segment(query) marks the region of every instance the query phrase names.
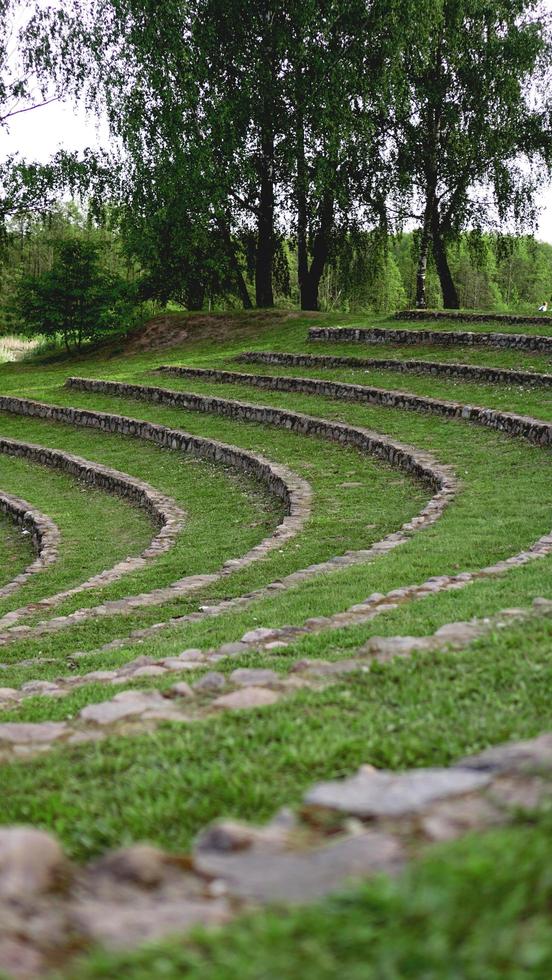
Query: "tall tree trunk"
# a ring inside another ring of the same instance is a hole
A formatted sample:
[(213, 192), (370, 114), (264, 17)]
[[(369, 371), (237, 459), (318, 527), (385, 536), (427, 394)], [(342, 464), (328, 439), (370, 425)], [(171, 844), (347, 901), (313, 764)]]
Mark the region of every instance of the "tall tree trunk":
[(243, 305), (244, 309), (252, 309), (253, 306), (246, 283), (236, 258), (236, 267), (234, 272), (237, 290)]
[(274, 223), (274, 140), (268, 114), (269, 110), (265, 106), (265, 118), (262, 131), (261, 141), (260, 190), (257, 237), (255, 280), (256, 302), (257, 307), (270, 307), (274, 306), (272, 275), (275, 246)]
[(434, 217), (432, 236), (432, 249), (436, 267), (440, 282), (443, 299), (443, 304), (446, 309), (459, 309), (459, 297), (452, 276), (448, 262), (445, 242), (439, 224), (437, 216)]
[(428, 196), (425, 209), (420, 241), (416, 281), (416, 309), (427, 309), (427, 294), (426, 285), (427, 267), (431, 238), (431, 214), (433, 206), (433, 200)]
[(304, 281), (301, 286), (301, 310), (319, 310), (319, 287), (322, 275), (329, 255), (331, 236), (334, 218), (334, 200), (333, 193), (328, 189), (325, 193), (320, 209), (319, 226), (312, 245), (312, 261)]
[(296, 154), (296, 183), (298, 275), (300, 298), (300, 306), (302, 310), (315, 311), (319, 310), (319, 285), (329, 253), (331, 231), (333, 226), (334, 202), (332, 191), (327, 190), (322, 201), (319, 217), (319, 227), (312, 245), (312, 261), (309, 267), (308, 231), (307, 174), (304, 140), (304, 123), (301, 104), (302, 92), (298, 79), (297, 92)]
[(296, 190), (297, 224), (298, 274), (298, 281), (301, 309), (310, 308), (303, 305), (305, 292), (308, 288), (309, 273), (308, 252), (307, 186), (307, 179), (304, 140), (304, 123), (301, 103), (302, 91), (298, 82), (297, 88), (298, 90), (296, 99), (297, 105), (296, 144)]
[[(443, 101), (431, 99), (426, 106), (423, 115), (426, 132), (424, 143), (424, 169), (425, 201), (423, 223), (421, 233), (416, 286), (416, 309), (427, 309), (427, 268), (429, 252), (431, 246), (434, 221), (438, 214), (438, 202), (437, 195), (442, 114), (443, 110)], [(431, 70), (434, 88), (438, 91), (443, 69), (442, 47), (443, 37), (439, 36), (436, 47), (434, 63)]]

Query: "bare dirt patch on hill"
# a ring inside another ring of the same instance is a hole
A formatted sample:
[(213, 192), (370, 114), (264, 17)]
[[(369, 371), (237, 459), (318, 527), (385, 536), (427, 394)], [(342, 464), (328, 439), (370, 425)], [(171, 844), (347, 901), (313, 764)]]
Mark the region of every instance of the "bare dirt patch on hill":
[(152, 318), (141, 329), (129, 336), (127, 350), (133, 352), (165, 349), (175, 346), (180, 346), (187, 341), (208, 340), (223, 340), (254, 337), (262, 330), (273, 325), (275, 321), (282, 321), (308, 316), (305, 312), (274, 310), (266, 310), (229, 314), (227, 313), (164, 313)]

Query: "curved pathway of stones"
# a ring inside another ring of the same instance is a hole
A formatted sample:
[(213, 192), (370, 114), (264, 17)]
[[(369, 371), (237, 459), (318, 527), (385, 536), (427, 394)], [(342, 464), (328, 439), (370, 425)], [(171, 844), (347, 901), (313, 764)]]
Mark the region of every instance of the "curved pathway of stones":
[[(237, 467), (263, 480), (273, 494), (284, 502), (286, 515), (273, 532), (243, 556), (227, 560), (217, 573), (186, 576), (165, 587), (117, 600), (107, 600), (98, 606), (81, 608), (65, 616), (55, 617), (32, 626), (10, 626), (27, 611), (26, 607), (8, 614), (0, 620), (0, 625), (8, 625), (0, 634), (0, 645), (25, 637), (43, 635), (92, 618), (163, 603), (192, 592), (260, 559), (300, 531), (310, 516), (312, 493), (309, 483), (283, 465), (275, 464), (256, 454), (207, 439), (192, 436), (184, 432), (126, 417), (48, 405), (43, 403), (0, 396), (0, 409), (32, 417), (44, 417), (74, 425), (87, 425), (149, 439), (158, 444)], [(79, 458), (72, 455), (2, 439), (0, 445), (21, 447), (20, 454), (27, 454), (26, 449), (37, 451), (33, 458), (46, 462), (52, 461), (52, 465), (74, 466), (74, 473), (79, 471)], [(68, 596), (83, 589), (113, 581), (111, 569), (80, 587), (36, 604), (45, 608)], [(116, 472), (81, 460), (84, 475), (89, 471), (94, 481), (104, 471), (107, 481), (114, 481)], [(155, 558), (159, 552), (154, 549), (159, 539), (164, 548), (167, 536), (164, 529), (148, 550)], [(118, 474), (130, 485), (141, 486), (141, 482)], [(134, 569), (125, 562), (119, 574)], [(158, 493), (159, 500), (168, 500)]]
[[(72, 959), (75, 951), (95, 943), (113, 949), (133, 947), (189, 930), (193, 925), (221, 925), (247, 910), (275, 902), (287, 904), (314, 901), (343, 888), (344, 884), (383, 873), (395, 875), (433, 844), (510, 823), (522, 809), (530, 813), (552, 798), (552, 733), (534, 739), (492, 748), (447, 768), (420, 768), (399, 774), (365, 765), (355, 775), (314, 785), (305, 795), (298, 811), (282, 810), (263, 828), (225, 820), (210, 825), (198, 837), (191, 856), (179, 856), (140, 842), (111, 852), (81, 868), (71, 865), (54, 835), (29, 827), (0, 828), (0, 968), (13, 977), (31, 978)], [(74, 743), (110, 733), (139, 731), (159, 719), (187, 722), (214, 712), (255, 709), (268, 706), (302, 686), (325, 686), (347, 673), (369, 669), (370, 661), (408, 655), (414, 650), (459, 649), (488, 630), (531, 615), (528, 610), (506, 610), (492, 620), (452, 625), (409, 646), (403, 637), (388, 637), (380, 648), (376, 637), (349, 662), (333, 663), (301, 661), (292, 666), (293, 677), (283, 678), (268, 670), (235, 670), (229, 679), (232, 690), (223, 693), (227, 680), (215, 672), (192, 685), (176, 684), (164, 697), (157, 691), (121, 691), (111, 702), (82, 709), (78, 724), (52, 723), (48, 740)], [(540, 614), (552, 614), (552, 601), (537, 600)], [(24, 742), (12, 747), (15, 754), (25, 754)], [(201, 701), (210, 691), (211, 701)]]
[(59, 678), (56, 682), (30, 681), (20, 689), (0, 688), (0, 702), (3, 708), (12, 709), (28, 697), (42, 695), (57, 699), (66, 696), (83, 683), (110, 683), (117, 686), (164, 676), (175, 676), (206, 671), (191, 685), (181, 679), (166, 690), (130, 688), (120, 691), (111, 699), (86, 705), (73, 721), (29, 723), (11, 722), (0, 723), (0, 762), (40, 754), (61, 743), (75, 744), (101, 740), (112, 735), (127, 736), (151, 729), (159, 722), (193, 723), (210, 715), (213, 711), (251, 709), (268, 706), (304, 687), (317, 689), (330, 683), (339, 682), (343, 676), (369, 669), (371, 662), (385, 662), (396, 657), (409, 656), (414, 653), (461, 649), (492, 630), (503, 629), (514, 621), (527, 620), (531, 615), (552, 615), (552, 600), (537, 598), (532, 609), (508, 608), (491, 617), (447, 624), (428, 636), (373, 637), (357, 650), (357, 656), (336, 661), (304, 658), (290, 663), (287, 673), (278, 673), (272, 669), (237, 668), (227, 676), (213, 669), (222, 660), (239, 657), (246, 652), (271, 650), (276, 658), (290, 643), (270, 642), (269, 631), (257, 630), (245, 635), (240, 642), (207, 650), (187, 649), (178, 656), (155, 661), (147, 657), (140, 657), (118, 669), (92, 672), (81, 677)]
[[(249, 351), (236, 356), (233, 360), (237, 363), (271, 365), (314, 368), (318, 367), (330, 369), (344, 367), (381, 370), (457, 378), (469, 381), (485, 382), (491, 384), (522, 385), (541, 387), (552, 387), (552, 374), (541, 373), (458, 363), (423, 360), (378, 358), (360, 358), (345, 356), (319, 355), (264, 351)], [(156, 370), (171, 373), (172, 368), (161, 367)]]
[(8, 493), (0, 492), (0, 511), (6, 515), (30, 536), (32, 544), (36, 557), (31, 563), (9, 582), (0, 588), (0, 599), (10, 595), (33, 576), (57, 560), (59, 550), (60, 534), (58, 527), (49, 517), (41, 512), (26, 501)]
[[(430, 454), (416, 450), (366, 429), (352, 427), (286, 412), (285, 427), (354, 446), (369, 454), (375, 455), (404, 470), (437, 491), (420, 513), (400, 529), (368, 549), (352, 551), (288, 576), (285, 588), (326, 571), (369, 561), (407, 541), (410, 535), (434, 523), (457, 490), (457, 482), (449, 467), (440, 466)], [(25, 637), (45, 635), (86, 620), (112, 613), (130, 611), (139, 607), (161, 604), (210, 584), (261, 558), (301, 529), (310, 513), (311, 490), (307, 483), (284, 467), (269, 463), (261, 457), (232, 447), (223, 447), (236, 457), (257, 461), (273, 479), (275, 475), (287, 489), (290, 513), (272, 535), (249, 551), (245, 556), (227, 561), (220, 572), (186, 577), (168, 586), (123, 599), (105, 601), (99, 606), (82, 608), (65, 616), (55, 617), (31, 626), (9, 627), (0, 633), (0, 646)], [(182, 432), (120, 416), (97, 412), (61, 408), (27, 400), (0, 397), (0, 407), (18, 414), (45, 415), (57, 421), (96, 426), (124, 432), (128, 430), (153, 431), (164, 436), (165, 444), (194, 438)], [(113, 383), (70, 379), (68, 384), (73, 387), (101, 386), (93, 389), (120, 394), (139, 392), (141, 397), (150, 396), (156, 402), (164, 401), (162, 389), (151, 389)], [(244, 406), (249, 416), (251, 406)]]
[[(140, 555), (129, 557), (74, 587), (14, 610), (0, 618), (0, 627), (13, 624), (28, 612), (52, 607), (72, 595), (114, 582), (129, 572), (139, 570), (170, 549), (184, 526), (186, 515), (173, 499), (161, 493), (149, 484), (112, 468), (88, 460), (74, 454), (48, 448), (31, 443), (0, 437), (0, 452), (26, 459), (38, 464), (58, 469), (85, 483), (122, 497), (145, 510), (150, 518), (160, 529), (148, 546)], [(58, 553), (59, 533), (56, 528), (57, 536), (54, 544), (49, 542), (48, 553), (48, 562), (54, 561)]]

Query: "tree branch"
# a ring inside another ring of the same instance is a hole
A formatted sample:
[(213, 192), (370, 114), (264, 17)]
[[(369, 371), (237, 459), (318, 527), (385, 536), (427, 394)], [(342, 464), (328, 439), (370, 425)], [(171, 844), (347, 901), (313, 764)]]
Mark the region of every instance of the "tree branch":
[(61, 96), (57, 95), (43, 101), (8, 113), (4, 116), (0, 116), (0, 124), (2, 124), (13, 117), (45, 106), (60, 100)]

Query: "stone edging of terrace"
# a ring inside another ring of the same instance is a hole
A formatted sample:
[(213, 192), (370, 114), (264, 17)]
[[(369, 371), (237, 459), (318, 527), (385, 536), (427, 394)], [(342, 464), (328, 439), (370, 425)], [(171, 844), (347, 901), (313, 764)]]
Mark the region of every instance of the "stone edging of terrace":
[(486, 333), (471, 332), (418, 330), (383, 328), (352, 328), (347, 327), (325, 328), (309, 328), (308, 340), (313, 341), (379, 344), (391, 343), (404, 345), (425, 344), (444, 346), (483, 346), (552, 353), (552, 337), (522, 334)]
[[(507, 573), (513, 568), (522, 566), (534, 560), (543, 559), (552, 553), (552, 532), (541, 537), (528, 549), (473, 572), (462, 572), (451, 575), (433, 576), (422, 582), (396, 588), (385, 594), (376, 592), (345, 610), (329, 616), (310, 617), (301, 626), (262, 627), (249, 631), (238, 641), (226, 645), (229, 652), (234, 648), (243, 652), (249, 647), (267, 649), (275, 649), (304, 636), (324, 631), (364, 625), (382, 613), (394, 611), (403, 603), (419, 600), (438, 593), (462, 589), (479, 580)], [(245, 607), (258, 600), (290, 587), (307, 578), (309, 573), (308, 569), (292, 574), (294, 581), (290, 584), (286, 578), (268, 585), (248, 594), (225, 600), (211, 606), (202, 606), (200, 610), (134, 631), (126, 637), (115, 639), (91, 651), (74, 652), (73, 656), (75, 660), (119, 649), (133, 642), (141, 643), (147, 639), (158, 635), (160, 630), (180, 627), (187, 623), (197, 623), (207, 618), (219, 616), (236, 609)]]
[(457, 482), (449, 467), (441, 465), (428, 453), (403, 444), (370, 430), (282, 409), (155, 387), (85, 378), (71, 377), (66, 382), (68, 388), (95, 393), (112, 394), (188, 410), (219, 415), (245, 422), (253, 422), (281, 427), (294, 432), (327, 439), (355, 447), (368, 454), (373, 455), (406, 472), (439, 492), (430, 502), (425, 510), (441, 512), (443, 504), (442, 497), (450, 497), (456, 492)]
[(548, 326), (552, 329), (552, 316), (535, 316), (519, 314), (481, 313), (463, 311), (445, 310), (428, 310), (411, 309), (398, 311), (394, 315), (394, 319), (406, 321), (440, 320), (466, 322), (499, 322), (513, 324), (522, 324)]
[(364, 369), (387, 370), (403, 373), (409, 373), (458, 378), (469, 381), (478, 381), (492, 384), (523, 385), (545, 387), (552, 387), (552, 374), (545, 374), (534, 372), (449, 362), (369, 358), (360, 358), (341, 356), (300, 354), (277, 352), (252, 351), (243, 353), (232, 359), (237, 363), (255, 363), (286, 366), (334, 368), (345, 367)]
[(9, 596), (28, 580), (33, 575), (40, 572), (57, 560), (59, 552), (60, 534), (58, 527), (53, 520), (26, 501), (11, 494), (0, 491), (0, 511), (6, 515), (17, 525), (29, 534), (36, 557), (32, 562), (9, 582), (0, 588), (0, 599)]
[[(98, 683), (120, 684), (211, 668), (222, 660), (237, 658), (243, 654), (262, 651), (277, 656), (290, 646), (288, 642), (268, 640), (269, 630), (262, 629), (250, 631), (238, 642), (223, 643), (219, 647), (206, 650), (195, 648), (185, 650), (180, 654), (157, 659), (142, 655), (117, 668), (90, 671), (82, 675), (72, 674), (58, 677), (54, 681), (32, 680), (25, 682), (20, 688), (0, 687), (0, 709), (10, 710), (28, 698), (43, 696), (58, 699), (83, 686)], [(501, 629), (512, 622), (523, 620), (532, 615), (532, 611), (525, 608), (507, 608), (492, 616), (465, 622), (459, 621), (444, 625), (428, 636), (408, 636), (372, 637), (358, 650), (356, 657), (333, 662), (322, 660), (300, 659), (291, 668), (291, 672), (315, 679), (350, 673), (366, 667), (366, 657), (382, 663), (397, 657), (409, 656), (415, 652), (428, 652), (460, 649), (494, 629)], [(235, 670), (230, 677), (230, 682), (240, 686), (251, 684), (280, 684), (284, 676), (269, 670), (245, 669)], [(225, 678), (221, 674), (214, 682), (199, 680), (198, 691), (217, 691)], [(552, 611), (552, 601), (539, 598), (532, 603), (538, 614)], [(192, 696), (193, 691), (186, 691), (186, 696)], [(0, 744), (2, 729), (0, 724)]]
[[(266, 484), (270, 492), (283, 501), (287, 514), (274, 531), (245, 555), (227, 560), (218, 573), (187, 576), (163, 588), (117, 600), (108, 600), (99, 606), (80, 609), (65, 616), (59, 616), (32, 626), (22, 625), (8, 628), (0, 634), (0, 645), (31, 636), (39, 636), (110, 612), (117, 613), (131, 610), (140, 606), (160, 604), (198, 589), (258, 560), (299, 532), (310, 515), (312, 492), (309, 483), (283, 465), (272, 463), (260, 455), (212, 440), (138, 419), (81, 409), (63, 407), (10, 396), (0, 396), (0, 410), (23, 416), (44, 418), (66, 424), (87, 426), (148, 440), (159, 446), (182, 451), (215, 463), (222, 463), (252, 475)], [(59, 455), (72, 460), (79, 458), (40, 447), (31, 447), (46, 459)], [(96, 465), (81, 460), (94, 474)], [(0, 440), (0, 447), (11, 444), (14, 440)]]
[[(296, 810), (282, 810), (263, 828), (228, 820), (218, 820), (199, 833), (191, 855), (175, 855), (141, 843), (110, 852), (80, 869), (69, 863), (56, 837), (33, 827), (0, 828), (0, 968), (13, 977), (39, 977), (53, 964), (71, 960), (75, 949), (94, 943), (113, 948), (130, 948), (189, 930), (191, 926), (221, 924), (250, 909), (269, 903), (292, 904), (317, 900), (344, 887), (352, 879), (360, 881), (382, 873), (396, 875), (434, 843), (453, 840), (469, 832), (483, 831), (510, 823), (524, 810), (529, 816), (551, 799), (552, 735), (546, 733), (532, 739), (491, 748), (447, 767), (421, 768), (399, 773), (362, 766), (355, 775), (319, 783), (308, 790)], [(116, 725), (121, 734), (139, 731), (131, 719), (142, 718), (142, 729), (163, 720), (184, 722), (194, 720), (174, 707), (194, 700), (197, 693), (185, 684), (176, 685), (166, 698), (157, 691), (122, 691), (110, 702), (81, 709), (80, 717), (87, 726), (96, 726), (100, 739)], [(196, 689), (216, 694), (207, 711), (261, 710), (301, 687), (337, 682), (340, 664), (325, 665), (336, 670), (312, 672), (313, 662), (299, 662), (294, 668), (306, 675), (290, 685), (269, 671), (235, 671), (231, 677), (235, 690), (220, 695), (220, 684)], [(27, 738), (18, 743), (24, 756), (32, 744), (29, 729), (43, 730), (37, 746), (47, 750), (54, 743), (83, 741), (64, 723), (45, 723), (27, 727)], [(343, 673), (363, 669), (358, 660), (341, 666)], [(551, 601), (538, 599), (542, 612), (550, 613)], [(510, 610), (515, 618), (525, 610)]]
[(549, 445), (552, 441), (552, 424), (529, 417), (488, 408), (413, 394), (409, 392), (327, 380), (289, 376), (269, 375), (257, 375), (220, 370), (163, 366), (156, 370), (170, 374), (219, 382), (237, 383), (274, 391), (298, 392), (344, 400), (414, 411), (424, 411), (447, 418), (454, 418), (500, 430), (512, 436), (521, 436), (538, 445)]
[(70, 453), (22, 441), (0, 437), (0, 452), (60, 470), (81, 481), (115, 495), (123, 497), (144, 510), (160, 531), (140, 555), (127, 558), (108, 569), (91, 577), (85, 582), (49, 597), (31, 602), (0, 617), (0, 626), (11, 625), (31, 610), (46, 609), (73, 595), (114, 582), (126, 574), (140, 569), (170, 549), (185, 523), (185, 513), (174, 500), (158, 491), (146, 482), (114, 469)]
[[(264, 628), (268, 643), (286, 641), (304, 634), (366, 623), (382, 612), (394, 610), (401, 603), (421, 598), (433, 593), (460, 589), (482, 578), (502, 574), (513, 568), (552, 554), (552, 533), (542, 536), (528, 549), (473, 572), (463, 572), (453, 575), (434, 576), (425, 581), (392, 590), (388, 594), (374, 593), (362, 602), (329, 617), (315, 617), (306, 621), (302, 626), (287, 626), (272, 629)], [(76, 657), (98, 654), (117, 649), (135, 641), (141, 642), (150, 637), (158, 634), (159, 630), (177, 627), (187, 623), (196, 623), (209, 616), (218, 616), (301, 582), (310, 574), (307, 569), (248, 594), (219, 602), (211, 606), (204, 606), (198, 611), (135, 631), (125, 637), (114, 640), (93, 651), (75, 653)], [(249, 404), (201, 396), (159, 388), (73, 378), (68, 383), (72, 386), (86, 390), (110, 391), (135, 397), (149, 398), (148, 393), (155, 393), (154, 401), (164, 400), (166, 395), (172, 404), (179, 404), (189, 409), (227, 413), (236, 413), (245, 407), (249, 412), (248, 417), (256, 421), (267, 421), (264, 416), (265, 410)], [(504, 428), (511, 435), (540, 436), (534, 440), (539, 442), (543, 429), (546, 441), (550, 441), (552, 425), (537, 420), (481, 409), (483, 415), (505, 415), (505, 419), (514, 418), (516, 426)], [(267, 409), (272, 420), (279, 415), (284, 419), (298, 414), (276, 409)], [(343, 385), (347, 390), (362, 386)], [(313, 379), (290, 379), (304, 381), (310, 384)], [(432, 404), (438, 402), (434, 399), (425, 399)], [(275, 378), (268, 375), (268, 380), (273, 383)], [(203, 369), (191, 369), (203, 374)], [(235, 372), (239, 378), (248, 377)], [(452, 403), (444, 403), (448, 410)], [(465, 418), (460, 410), (458, 417)], [(495, 419), (491, 425), (497, 428)], [(219, 375), (229, 372), (214, 372)], [(331, 381), (320, 384), (331, 385)], [(310, 416), (296, 416), (306, 419)]]

